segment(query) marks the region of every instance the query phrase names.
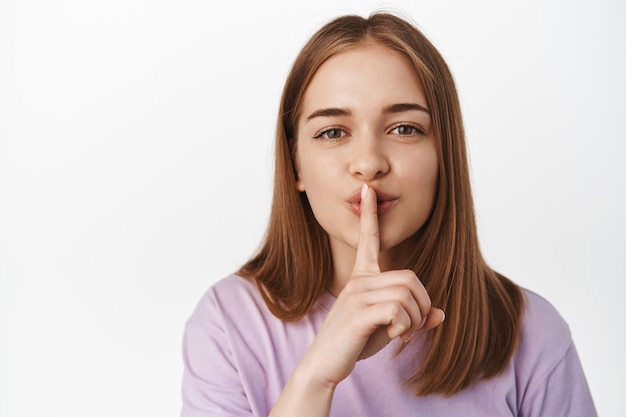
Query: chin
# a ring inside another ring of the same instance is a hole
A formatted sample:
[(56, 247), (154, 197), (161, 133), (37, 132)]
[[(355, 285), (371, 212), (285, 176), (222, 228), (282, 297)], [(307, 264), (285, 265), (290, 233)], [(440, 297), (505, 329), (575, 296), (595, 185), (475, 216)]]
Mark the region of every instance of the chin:
[(380, 247), (380, 252), (387, 252), (395, 257), (407, 252), (410, 252), (412, 248), (416, 245), (420, 235), (419, 231), (411, 235), (399, 237), (395, 239), (386, 238), (383, 233), (381, 236)]

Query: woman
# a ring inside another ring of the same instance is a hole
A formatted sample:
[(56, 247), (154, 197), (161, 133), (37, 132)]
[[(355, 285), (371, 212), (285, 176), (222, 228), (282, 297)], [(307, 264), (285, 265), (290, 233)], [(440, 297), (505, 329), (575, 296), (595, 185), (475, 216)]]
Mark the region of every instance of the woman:
[(460, 108), (452, 76), (437, 50), (415, 27), (394, 15), (376, 14), (367, 19), (354, 16), (339, 17), (319, 30), (300, 52), (287, 79), (282, 98), (277, 129), (275, 186), (270, 223), (263, 247), (238, 273), (221, 281), (208, 291), (187, 323), (185, 334), (184, 416), (361, 416), (365, 415), (466, 416), (592, 416), (596, 414), (567, 325), (547, 302), (488, 268), (479, 253)]

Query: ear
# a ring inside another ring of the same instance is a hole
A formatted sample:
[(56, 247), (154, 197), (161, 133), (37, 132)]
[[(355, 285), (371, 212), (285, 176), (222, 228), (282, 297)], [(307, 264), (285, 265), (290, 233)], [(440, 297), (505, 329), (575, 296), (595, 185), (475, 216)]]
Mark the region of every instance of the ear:
[(299, 192), (305, 192), (305, 186), (303, 180), (301, 179), (301, 175), (299, 170), (296, 165), (296, 177), (297, 175), (296, 182), (296, 187)]
[(302, 180), (298, 179), (297, 178), (296, 187), (300, 192), (305, 192), (305, 188), (303, 183)]
[(294, 163), (296, 171), (296, 187), (299, 192), (305, 192), (305, 188), (304, 183), (301, 178), (302, 178), (299, 166), (298, 154), (297, 151), (294, 159)]

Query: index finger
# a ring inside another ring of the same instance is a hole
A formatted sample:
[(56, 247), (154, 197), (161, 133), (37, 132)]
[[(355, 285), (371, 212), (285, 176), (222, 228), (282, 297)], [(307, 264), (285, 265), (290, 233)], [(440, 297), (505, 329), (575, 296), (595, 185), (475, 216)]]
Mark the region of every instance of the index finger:
[(374, 191), (369, 188), (367, 184), (364, 184), (361, 190), (360, 217), (360, 232), (353, 275), (370, 274), (380, 273), (380, 268), (378, 263), (378, 259), (380, 248), (380, 243), (376, 195)]

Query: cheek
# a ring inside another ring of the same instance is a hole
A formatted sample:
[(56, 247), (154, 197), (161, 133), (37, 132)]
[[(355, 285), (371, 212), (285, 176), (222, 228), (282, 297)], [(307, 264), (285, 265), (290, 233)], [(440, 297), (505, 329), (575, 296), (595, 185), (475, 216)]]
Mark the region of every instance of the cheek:
[(424, 180), (433, 195), (435, 193), (438, 187), (439, 175), (439, 165), (436, 160), (430, 164), (424, 173)]
[(298, 190), (305, 191), (309, 194), (317, 194), (326, 190), (332, 185), (336, 184), (341, 175), (340, 169), (341, 165), (341, 161), (336, 156), (330, 155), (321, 155), (314, 150), (302, 149), (296, 160), (296, 164), (298, 177)]
[(331, 224), (333, 224), (340, 214), (341, 204), (344, 198), (342, 186), (342, 177), (336, 164), (328, 164), (319, 159), (310, 159), (301, 163), (299, 172), (300, 178), (299, 183), (301, 190), (305, 192), (309, 203), (315, 217), (322, 227), (328, 232), (327, 227)]
[(405, 181), (413, 183), (417, 189), (424, 192), (428, 192), (437, 188), (439, 173), (439, 165), (436, 152), (434, 147), (426, 152), (423, 151), (416, 155), (412, 155), (408, 154), (403, 157), (401, 164), (396, 165), (400, 175)]
[(435, 201), (438, 187), (439, 175), (439, 166), (438, 161), (436, 159), (430, 161), (430, 163), (424, 165), (424, 169), (422, 173), (423, 177), (423, 182), (422, 187), (424, 188), (426, 196), (423, 196), (429, 200), (429, 206), (431, 210), (434, 205)]

